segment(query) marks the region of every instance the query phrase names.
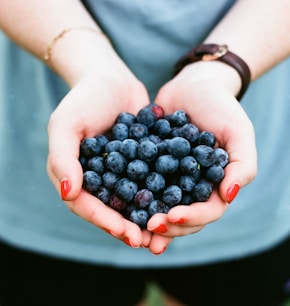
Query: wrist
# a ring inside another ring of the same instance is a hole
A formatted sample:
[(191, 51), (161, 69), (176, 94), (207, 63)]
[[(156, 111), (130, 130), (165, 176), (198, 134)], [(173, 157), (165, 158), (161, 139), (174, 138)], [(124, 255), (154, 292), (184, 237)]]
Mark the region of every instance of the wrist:
[(180, 77), (188, 79), (192, 82), (207, 82), (219, 84), (227, 89), (233, 96), (237, 96), (241, 89), (242, 84), (241, 79), (239, 75), (235, 69), (228, 65), (224, 63), (217, 61), (197, 61), (199, 62), (192, 63), (184, 67), (180, 73), (179, 72)]

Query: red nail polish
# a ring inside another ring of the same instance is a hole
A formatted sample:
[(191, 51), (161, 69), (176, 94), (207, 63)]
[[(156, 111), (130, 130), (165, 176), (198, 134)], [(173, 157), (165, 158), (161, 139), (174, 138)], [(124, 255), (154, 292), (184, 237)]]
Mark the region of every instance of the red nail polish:
[(182, 218), (178, 219), (178, 220), (174, 222), (174, 224), (179, 225), (181, 225), (185, 223), (185, 219), (183, 218)]
[(139, 248), (140, 247), (133, 244), (132, 243), (128, 237), (125, 237), (123, 240), (124, 243), (131, 247), (135, 248)]
[(230, 186), (227, 192), (227, 199), (228, 203), (231, 203), (237, 195), (240, 189), (240, 188), (239, 184), (235, 184), (231, 186)]
[(70, 190), (71, 190), (71, 186), (69, 180), (65, 179), (64, 178), (61, 182), (61, 197), (63, 201), (67, 196)]
[(163, 224), (160, 224), (159, 226), (152, 230), (152, 232), (157, 233), (163, 233), (167, 232), (168, 228)]

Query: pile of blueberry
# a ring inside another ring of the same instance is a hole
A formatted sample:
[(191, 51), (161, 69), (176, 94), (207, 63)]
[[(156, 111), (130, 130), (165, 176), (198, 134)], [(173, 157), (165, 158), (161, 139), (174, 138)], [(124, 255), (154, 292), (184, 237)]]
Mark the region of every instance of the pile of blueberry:
[(195, 202), (204, 202), (208, 200), (214, 187), (224, 178), (224, 169), (229, 161), (228, 153), (222, 148), (216, 146), (215, 135), (208, 131), (200, 131), (198, 127), (190, 122), (189, 118), (185, 111), (178, 110), (171, 114), (165, 114), (162, 108), (156, 104), (152, 103), (139, 111), (137, 115), (126, 112), (120, 113), (110, 131), (106, 134), (86, 138), (81, 142), (79, 159), (83, 169), (83, 188), (107, 205), (121, 213), (124, 217), (140, 226), (140, 228), (145, 228), (150, 217), (157, 213), (166, 213), (173, 207), (177, 205), (188, 205)]

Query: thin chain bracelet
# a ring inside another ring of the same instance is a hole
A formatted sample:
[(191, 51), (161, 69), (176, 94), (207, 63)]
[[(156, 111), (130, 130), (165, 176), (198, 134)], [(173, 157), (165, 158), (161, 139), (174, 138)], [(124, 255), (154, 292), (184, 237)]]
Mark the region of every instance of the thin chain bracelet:
[(63, 30), (48, 43), (47, 47), (46, 52), (43, 58), (45, 62), (49, 62), (51, 58), (53, 48), (56, 42), (62, 38), (63, 36), (69, 32), (73, 31), (84, 30), (90, 31), (97, 34), (102, 36), (107, 39), (109, 43), (111, 43), (109, 39), (102, 31), (92, 28), (84, 26), (80, 26), (82, 27), (76, 27), (68, 28)]

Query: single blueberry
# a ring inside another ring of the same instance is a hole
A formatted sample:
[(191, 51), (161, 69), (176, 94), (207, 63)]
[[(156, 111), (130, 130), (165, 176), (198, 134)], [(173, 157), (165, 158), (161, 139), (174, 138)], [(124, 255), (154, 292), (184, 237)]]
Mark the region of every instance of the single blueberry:
[(160, 174), (155, 172), (151, 172), (147, 177), (145, 182), (146, 188), (153, 192), (154, 193), (156, 193), (162, 190), (165, 186), (165, 178)]
[(109, 203), (108, 203), (110, 207), (117, 211), (121, 212), (125, 211), (126, 208), (128, 204), (126, 201), (117, 196), (117, 195), (113, 193), (110, 198)]
[(101, 154), (102, 148), (101, 144), (97, 141), (95, 137), (89, 137), (84, 139), (83, 139), (80, 145), (80, 151), (81, 155), (86, 156), (84, 157), (89, 157)]
[(130, 220), (131, 221), (136, 224), (142, 229), (146, 228), (148, 220), (149, 220), (149, 215), (147, 211), (143, 209), (134, 209), (136, 210), (132, 210), (132, 211), (129, 218)]
[(212, 132), (206, 131), (202, 131), (199, 136), (198, 140), (198, 144), (201, 144), (206, 145), (212, 147), (214, 147), (216, 140), (215, 136)]
[(107, 188), (111, 190), (114, 190), (116, 182), (120, 179), (120, 175), (116, 173), (108, 171), (104, 173), (102, 177), (103, 185)]
[(164, 139), (170, 137), (171, 133), (171, 127), (169, 121), (163, 118), (164, 119), (160, 119), (155, 123), (154, 127), (154, 131), (156, 135), (157, 135), (162, 139)]
[(137, 159), (135, 159), (128, 163), (127, 168), (127, 174), (128, 178), (134, 181), (139, 181), (143, 180), (147, 177), (149, 172), (149, 168), (148, 164), (144, 161)]
[(105, 159), (105, 164), (107, 168), (108, 169), (113, 172), (119, 174), (125, 171), (127, 166), (127, 161), (123, 155), (119, 152), (109, 152)]
[(87, 163), (87, 168), (88, 170), (92, 170), (99, 174), (100, 175), (102, 175), (104, 172), (105, 171), (104, 158), (100, 156), (95, 156), (91, 158), (90, 158)]
[(216, 165), (220, 165), (223, 169), (229, 162), (229, 156), (227, 152), (222, 148), (215, 148), (215, 163)]
[(109, 204), (110, 199), (111, 195), (111, 191), (107, 188), (103, 186), (99, 186), (101, 187), (97, 190), (93, 192), (94, 197), (95, 196), (104, 203), (107, 204)]
[(196, 185), (196, 181), (195, 177), (194, 177), (190, 175), (183, 175), (179, 177), (178, 182), (178, 186), (183, 190), (181, 191), (190, 192), (192, 191), (194, 186)]
[(167, 149), (170, 155), (171, 155), (177, 158), (181, 158), (186, 156), (190, 153), (191, 147), (191, 146), (188, 140), (182, 137), (173, 137), (173, 138), (168, 140), (167, 145)]
[(154, 113), (151, 109), (150, 107), (144, 107), (138, 112), (136, 118), (137, 116), (137, 122), (141, 123), (147, 126), (148, 130), (149, 129), (154, 126), (154, 125), (157, 120), (157, 119)]
[(120, 147), (122, 142), (121, 140), (110, 140), (105, 146), (104, 152), (105, 151), (107, 153), (114, 152), (118, 152), (120, 151)]
[(148, 189), (141, 189), (139, 190), (138, 190), (134, 198), (134, 204), (139, 208), (146, 209), (149, 205), (154, 199), (154, 196), (152, 192)]
[(116, 182), (115, 187), (115, 194), (120, 198), (128, 202), (132, 201), (134, 198), (134, 197), (138, 190), (138, 185), (133, 181), (127, 178), (122, 178)]
[(173, 173), (177, 171), (179, 167), (179, 159), (169, 154), (165, 155), (162, 155), (157, 158), (155, 164), (155, 171), (161, 174), (168, 174)]
[(189, 122), (189, 118), (185, 111), (183, 110), (176, 110), (174, 113), (167, 115), (166, 114), (164, 118), (166, 119), (170, 122), (171, 126), (176, 126), (180, 127)]
[(214, 183), (218, 183), (223, 179), (225, 174), (224, 173), (224, 168), (218, 165), (213, 165), (204, 170), (204, 177), (208, 180)]
[(170, 207), (166, 204), (163, 202), (159, 200), (154, 200), (149, 204), (148, 208), (148, 212), (150, 217), (158, 213), (162, 213), (167, 214), (170, 209)]
[(206, 145), (198, 145), (197, 147), (193, 148), (192, 152), (194, 157), (195, 157), (199, 164), (204, 167), (209, 167), (214, 164), (215, 160), (215, 152), (214, 148), (210, 147)]
[(103, 152), (105, 148), (105, 146), (109, 141), (108, 137), (104, 135), (101, 134), (101, 135), (96, 136), (95, 138), (97, 142), (100, 146), (101, 148), (101, 152)]
[(120, 113), (116, 120), (116, 123), (123, 123), (127, 125), (129, 127), (134, 123), (136, 122), (136, 116), (134, 114), (127, 112), (124, 112)]
[(131, 160), (137, 157), (139, 143), (136, 140), (132, 139), (126, 139), (121, 142), (120, 151), (120, 152), (127, 160)]
[(180, 169), (183, 174), (190, 175), (196, 178), (200, 177), (199, 176), (200, 168), (200, 166), (197, 161), (193, 156), (189, 155), (180, 159)]
[(180, 133), (181, 137), (182, 137), (186, 139), (190, 142), (191, 145), (193, 145), (198, 141), (199, 137), (199, 130), (196, 125), (195, 125), (191, 123), (187, 123), (181, 127)]
[(138, 147), (138, 158), (148, 163), (152, 162), (154, 160), (158, 153), (158, 149), (156, 144), (149, 140), (145, 140), (140, 143)]
[(83, 188), (91, 193), (99, 189), (102, 184), (102, 179), (100, 175), (95, 172), (91, 170), (88, 170), (83, 173)]
[(200, 180), (194, 187), (192, 193), (192, 195), (195, 200), (196, 201), (200, 202), (204, 202), (208, 200), (211, 195), (213, 188), (213, 184), (205, 180)]
[(136, 122), (138, 123), (133, 123), (129, 128), (129, 138), (135, 139), (135, 140), (139, 141), (140, 139), (149, 135), (149, 132), (147, 126), (141, 123)]
[(171, 185), (167, 187), (164, 190), (162, 197), (162, 201), (169, 206), (172, 207), (180, 203), (182, 199), (182, 191), (180, 187), (176, 185)]
[(111, 131), (111, 136), (112, 140), (116, 139), (117, 140), (124, 141), (122, 140), (127, 139), (129, 134), (128, 127), (126, 124), (122, 123), (115, 123), (112, 128)]

